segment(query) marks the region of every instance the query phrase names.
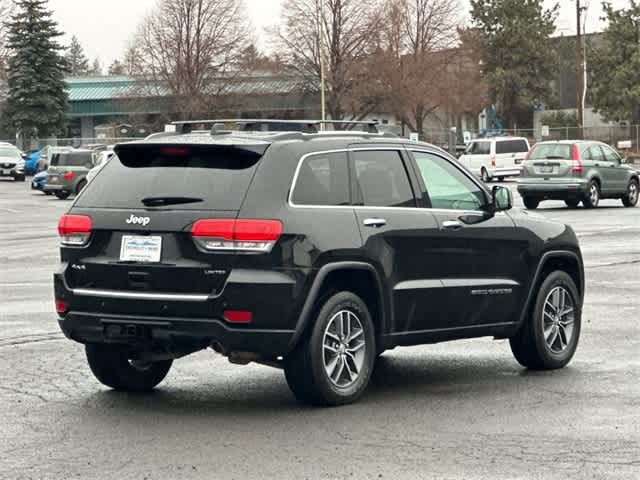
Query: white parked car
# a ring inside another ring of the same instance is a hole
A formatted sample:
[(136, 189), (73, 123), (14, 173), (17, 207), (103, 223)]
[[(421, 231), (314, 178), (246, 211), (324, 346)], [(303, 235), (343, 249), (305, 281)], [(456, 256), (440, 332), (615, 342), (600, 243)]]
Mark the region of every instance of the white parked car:
[(506, 177), (518, 176), (521, 170), (521, 166), (530, 148), (528, 141), (525, 137), (496, 137), (471, 140), (468, 144), (464, 154), (458, 160), (473, 173), (487, 183), (496, 177), (501, 181)]
[(113, 150), (104, 150), (99, 152), (98, 152), (96, 164), (87, 174), (86, 179), (88, 183), (93, 179), (115, 154)]

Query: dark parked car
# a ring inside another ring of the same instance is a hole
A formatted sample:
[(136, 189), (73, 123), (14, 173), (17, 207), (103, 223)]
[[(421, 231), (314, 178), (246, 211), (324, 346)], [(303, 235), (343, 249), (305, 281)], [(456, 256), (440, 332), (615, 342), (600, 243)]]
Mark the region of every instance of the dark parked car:
[(638, 202), (640, 179), (639, 172), (625, 163), (623, 158), (613, 149), (604, 143), (589, 141), (562, 141), (558, 142), (540, 142), (533, 147), (523, 165), (523, 170), (518, 181), (518, 190), (527, 208), (536, 209), (542, 200), (564, 200), (567, 206), (575, 208), (581, 201), (585, 208), (594, 208), (598, 206), (600, 199), (607, 198), (621, 199), (625, 207), (635, 207)]
[(576, 236), (570, 227), (512, 210), (510, 190), (500, 187), (489, 189), (443, 150), (426, 143), (411, 143), (391, 136), (353, 132), (323, 133), (217, 132), (158, 135), (152, 139), (115, 146), (116, 154), (60, 220), (61, 264), (53, 279), (59, 325), (68, 338), (85, 344), (89, 367), (100, 382), (119, 391), (148, 391), (163, 380), (175, 359), (210, 347), (239, 365), (254, 362), (283, 368), (288, 384), (301, 402), (334, 406), (354, 401), (366, 390), (377, 355), (394, 347), (486, 336), (509, 340), (516, 359), (530, 369), (553, 369), (565, 366), (575, 353), (580, 332), (584, 285), (582, 257)]
[(84, 187), (87, 183), (86, 177), (88, 172), (94, 167), (92, 151), (88, 150), (74, 150), (66, 153), (54, 153), (51, 159), (51, 163), (47, 171), (46, 184), (44, 188), (45, 193), (52, 192), (58, 199), (66, 199), (72, 194), (78, 194)]

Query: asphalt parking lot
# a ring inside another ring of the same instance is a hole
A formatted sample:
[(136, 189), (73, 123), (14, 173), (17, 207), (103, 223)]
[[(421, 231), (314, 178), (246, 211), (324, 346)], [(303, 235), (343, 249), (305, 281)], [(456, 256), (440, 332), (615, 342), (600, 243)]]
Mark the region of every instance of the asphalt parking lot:
[(176, 362), (166, 381), (151, 395), (116, 394), (97, 384), (86, 365), (82, 347), (67, 340), (57, 330), (50, 277), (58, 261), (56, 226), (58, 216), (72, 203), (29, 191), (29, 184), (0, 180), (0, 441), (0, 479), (114, 478), (121, 479), (209, 478), (340, 479), (507, 479), (640, 478), (640, 208), (624, 209), (620, 201), (603, 201), (598, 210), (567, 210), (561, 202), (542, 203), (540, 214), (573, 225), (581, 241), (586, 267), (587, 290), (581, 342), (572, 364), (561, 371), (534, 373), (522, 369), (513, 358), (507, 342), (482, 339), (388, 351), (376, 369), (370, 390), (358, 404), (340, 408), (319, 409), (297, 406), (280, 371), (260, 366), (236, 367), (211, 351), (203, 352)]

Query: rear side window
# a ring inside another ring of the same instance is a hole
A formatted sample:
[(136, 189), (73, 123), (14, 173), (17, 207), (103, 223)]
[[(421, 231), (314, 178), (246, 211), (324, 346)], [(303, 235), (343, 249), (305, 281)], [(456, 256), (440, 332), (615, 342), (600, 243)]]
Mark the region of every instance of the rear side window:
[(262, 155), (251, 151), (229, 147), (150, 147), (143, 148), (122, 150), (107, 163), (76, 202), (78, 207), (123, 208), (144, 208), (143, 199), (153, 197), (190, 197), (198, 200), (191, 203), (175, 205), (169, 208), (184, 210), (223, 210), (232, 211), (239, 210)]
[(87, 167), (92, 161), (92, 157), (91, 152), (73, 152), (69, 153), (60, 153), (52, 155), (51, 164), (53, 166), (82, 166)]
[(496, 142), (496, 154), (522, 153), (527, 152), (529, 149), (525, 140), (507, 140)]
[(467, 153), (473, 155), (489, 155), (490, 151), (491, 143), (487, 141), (479, 141), (477, 142), (473, 142), (470, 146)]
[(604, 155), (599, 145), (593, 145), (588, 148), (589, 155), (589, 159), (595, 161), (604, 161)]
[(558, 160), (571, 160), (571, 150), (572, 146), (568, 144), (560, 144), (555, 143), (551, 144), (538, 144), (530, 151), (529, 160), (557, 159)]
[(358, 199), (359, 204), (367, 206), (400, 207), (416, 207), (414, 195), (400, 153), (396, 151), (357, 151), (353, 153)]
[(300, 167), (292, 196), (292, 202), (297, 205), (309, 205), (338, 206), (350, 204), (349, 181), (347, 157), (346, 151), (337, 153), (315, 154), (304, 159)]

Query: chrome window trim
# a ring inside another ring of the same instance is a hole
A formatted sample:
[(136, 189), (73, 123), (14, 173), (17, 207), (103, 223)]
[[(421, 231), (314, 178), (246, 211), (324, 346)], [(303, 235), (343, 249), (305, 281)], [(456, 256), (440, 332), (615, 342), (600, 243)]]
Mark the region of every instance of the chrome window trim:
[(207, 294), (182, 294), (160, 293), (131, 292), (127, 291), (91, 289), (86, 289), (78, 288), (76, 289), (71, 289), (72, 294), (80, 296), (100, 297), (124, 299), (145, 300), (177, 301), (194, 302), (206, 302), (211, 296)]
[[(313, 152), (308, 153), (301, 156), (298, 162), (290, 188), (287, 202), (290, 207), (298, 209), (327, 209), (350, 210), (354, 211), (363, 210), (395, 211), (430, 212), (435, 212), (450, 213), (462, 215), (483, 215), (484, 212), (477, 210), (461, 210), (429, 208), (417, 206), (413, 207), (364, 206), (360, 205), (337, 206), (327, 205), (302, 205), (294, 203), (292, 199), (302, 164), (308, 157), (337, 153), (347, 153), (355, 151), (393, 151), (418, 152), (434, 154), (450, 162), (465, 175), (484, 192), (488, 193), (485, 187), (464, 171), (441, 155), (431, 150), (422, 148), (408, 147), (403, 144), (396, 147), (383, 146), (379, 147), (359, 147), (336, 149)], [(496, 212), (503, 214), (505, 212)]]

